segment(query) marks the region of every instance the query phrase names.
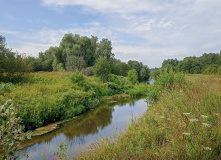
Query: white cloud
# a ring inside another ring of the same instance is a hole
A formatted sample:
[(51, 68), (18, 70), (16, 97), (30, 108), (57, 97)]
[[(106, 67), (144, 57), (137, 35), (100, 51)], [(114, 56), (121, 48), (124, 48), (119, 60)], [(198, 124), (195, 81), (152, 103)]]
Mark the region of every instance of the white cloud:
[(88, 8), (89, 9), (93, 9), (102, 12), (111, 12), (122, 13), (146, 11), (152, 12), (156, 12), (161, 10), (169, 4), (161, 5), (165, 3), (162, 3), (162, 1), (157, 3), (156, 1), (146, 0), (138, 0), (140, 1), (134, 0), (126, 0), (128, 1), (122, 0), (115, 1), (111, 0), (61, 0), (57, 1), (51, 0), (43, 0), (43, 4), (45, 5), (54, 7), (55, 6), (66, 6), (70, 5), (79, 6), (84, 6)]
[[(221, 23), (220, 19), (221, 15), (221, 11), (219, 8), (221, 1), (217, 0), (212, 1), (208, 0), (188, 0), (182, 1), (172, 0), (168, 1), (160, 0), (156, 1), (152, 0), (122, 0), (115, 1), (111, 0), (61, 0), (57, 1), (51, 0), (41, 0), (45, 6), (49, 8), (58, 7), (59, 13), (60, 15), (65, 14), (66, 10), (65, 9), (66, 6), (76, 6), (81, 8), (79, 15), (74, 15), (80, 17), (82, 13), (90, 20), (84, 20), (85, 24), (80, 24), (72, 22), (66, 25), (71, 27), (69, 27), (56, 29), (48, 27), (46, 30), (44, 25), (41, 30), (35, 31), (35, 33), (18, 33), (15, 31), (1, 30), (8, 34), (13, 34), (19, 38), (21, 43), (15, 47), (11, 47), (21, 52), (37, 55), (40, 51), (44, 51), (51, 46), (58, 46), (65, 33), (71, 33), (89, 37), (92, 35), (97, 36), (100, 40), (103, 38), (107, 38), (112, 41), (113, 47), (113, 51), (117, 58), (127, 61), (131, 59), (135, 59), (141, 61), (151, 67), (157, 66), (159, 67), (164, 59), (173, 58), (181, 59), (187, 56), (199, 56), (205, 52), (219, 52), (220, 48), (219, 43), (221, 40)], [(98, 14), (99, 19), (89, 19), (91, 13), (100, 13), (93, 16), (95, 18)]]
[[(72, 28), (55, 30), (53, 29), (43, 29), (34, 33), (26, 32), (28, 33), (19, 33), (18, 31), (18, 37), (22, 39), (16, 46), (14, 45), (13, 50), (21, 53), (25, 53), (28, 55), (38, 56), (38, 52), (43, 52), (48, 49), (52, 46), (59, 46), (60, 41), (61, 41), (64, 34), (69, 33), (78, 34), (82, 36), (86, 36), (90, 37), (92, 35), (97, 36), (99, 39), (111, 37), (112, 33), (111, 31), (106, 29), (107, 28), (100, 27), (99, 23), (91, 23), (91, 25), (85, 24), (86, 28), (82, 27), (76, 27)], [(13, 44), (9, 44), (12, 45), (13, 47)]]
[(31, 56), (38, 57), (38, 53), (41, 52), (43, 52), (51, 46), (52, 46), (54, 45), (39, 43), (33, 43), (25, 42), (21, 44), (17, 47), (13, 48), (13, 51), (18, 51), (20, 53), (24, 53), (28, 56)]
[(2, 34), (6, 34), (15, 35), (19, 33), (17, 31), (5, 30), (1, 29), (3, 30), (0, 29), (0, 35)]

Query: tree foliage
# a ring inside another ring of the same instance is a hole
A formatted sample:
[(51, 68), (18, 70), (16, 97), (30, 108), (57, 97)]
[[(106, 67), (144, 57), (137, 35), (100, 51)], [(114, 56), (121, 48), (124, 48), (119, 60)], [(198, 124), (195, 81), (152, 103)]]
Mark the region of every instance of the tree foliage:
[(128, 78), (129, 80), (133, 85), (138, 83), (138, 74), (136, 70), (134, 69), (130, 69), (132, 70), (129, 70), (128, 74)]
[(2, 76), (4, 72), (6, 76), (18, 76), (22, 75), (26, 72), (30, 70), (30, 69), (26, 62), (26, 57), (23, 55), (16, 52), (16, 53), (11, 51), (13, 50), (7, 48), (5, 37), (4, 37), (0, 35), (0, 76)]
[(194, 57), (185, 57), (183, 60), (179, 61), (176, 59), (172, 59), (164, 60), (162, 64), (162, 69), (167, 68), (172, 68), (173, 70), (173, 71), (186, 73), (193, 74), (202, 74), (200, 73), (209, 74), (219, 74), (219, 70), (218, 69), (220, 65), (221, 67), (221, 53), (204, 53), (202, 56), (198, 57), (192, 56)]
[(139, 82), (146, 81), (148, 80), (150, 76), (150, 72), (148, 66), (142, 64), (142, 62), (135, 61), (129, 60), (128, 62), (128, 66), (130, 70), (135, 69), (138, 75), (138, 80)]
[[(21, 125), (21, 121), (22, 121), (17, 115), (15, 111), (15, 107), (13, 106), (11, 98), (2, 105), (1, 103), (0, 110), (0, 151), (3, 152), (1, 151), (5, 152), (5, 155), (0, 155), (1, 160), (15, 159), (15, 153), (18, 149), (21, 141), (25, 140), (26, 138), (30, 139), (32, 134), (31, 132), (24, 133), (23, 130), (24, 130), (24, 126)], [(8, 92), (14, 90), (9, 88), (11, 84), (7, 83), (8, 84), (4, 84), (0, 85), (0, 93)]]
[(95, 76), (96, 76), (102, 79), (103, 82), (108, 81), (109, 75), (111, 71), (111, 68), (109, 63), (106, 58), (101, 58), (99, 59), (98, 59), (93, 68), (94, 70), (94, 72)]

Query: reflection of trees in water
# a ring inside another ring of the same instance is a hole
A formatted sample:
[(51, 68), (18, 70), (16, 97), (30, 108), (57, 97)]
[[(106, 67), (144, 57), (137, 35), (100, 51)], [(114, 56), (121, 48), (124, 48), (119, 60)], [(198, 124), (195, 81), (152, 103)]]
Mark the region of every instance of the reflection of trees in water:
[(65, 124), (66, 127), (64, 129), (66, 130), (63, 130), (63, 134), (65, 134), (66, 138), (71, 139), (74, 137), (79, 137), (82, 135), (94, 134), (97, 133), (99, 128), (103, 129), (106, 126), (111, 123), (112, 117), (112, 108), (106, 107), (102, 107), (92, 112), (94, 113), (89, 114), (85, 117), (86, 116), (83, 116), (75, 121), (73, 122), (71, 122), (71, 121)]
[(41, 136), (34, 137), (30, 140), (29, 141), (25, 141), (22, 145), (23, 147), (33, 145), (36, 143), (41, 144), (41, 143), (45, 143), (50, 144), (53, 138), (62, 134), (64, 134), (66, 138), (70, 140), (74, 143), (76, 142), (80, 144), (83, 144), (85, 140), (85, 136), (89, 135), (90, 134), (97, 134), (99, 129), (102, 129), (110, 124), (111, 124), (112, 118), (112, 113), (114, 110), (113, 106), (122, 106), (122, 107), (129, 103), (129, 106), (134, 107), (135, 103), (138, 99), (136, 98), (137, 99), (133, 99), (122, 101), (120, 101), (114, 104), (103, 105), (97, 108), (77, 117), (77, 118), (67, 122), (59, 126), (59, 128), (51, 132)]
[(83, 142), (84, 137), (83, 135), (93, 134), (97, 133), (99, 128), (102, 129), (106, 126), (110, 124), (112, 119), (112, 107), (106, 106), (102, 106), (100, 107), (95, 109), (89, 112), (63, 124), (59, 126), (59, 128), (53, 131), (48, 133), (41, 136), (32, 137), (32, 139), (23, 143), (22, 144), (23, 147), (33, 145), (36, 143), (41, 144), (41, 143), (45, 143), (49, 144), (52, 140), (55, 137), (61, 134), (64, 134), (66, 138), (71, 139), (73, 139), (73, 137), (77, 137), (81, 139), (80, 141)]
[(141, 98), (131, 98), (130, 100), (126, 99), (128, 100), (123, 100), (118, 102), (114, 104), (111, 105), (113, 106), (117, 105), (122, 107), (126, 105), (127, 104), (129, 104), (130, 107), (135, 107), (136, 100), (137, 101)]

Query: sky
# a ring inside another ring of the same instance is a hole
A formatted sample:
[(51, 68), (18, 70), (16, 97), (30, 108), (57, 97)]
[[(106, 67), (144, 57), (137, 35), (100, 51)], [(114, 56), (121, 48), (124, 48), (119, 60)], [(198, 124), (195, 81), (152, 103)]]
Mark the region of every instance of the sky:
[(114, 54), (116, 58), (126, 62), (129, 60), (136, 60), (141, 62), (150, 68), (161, 67), (163, 60), (175, 58), (181, 60), (186, 57), (193, 56), (199, 57), (204, 53), (219, 53), (221, 49), (221, 0), (0, 0), (0, 34), (6, 38), (7, 47), (20, 53), (37, 57), (39, 52), (43, 52), (51, 46), (58, 46), (64, 34), (68, 33), (79, 34), (82, 36), (96, 36), (100, 39), (105, 38), (111, 40)]

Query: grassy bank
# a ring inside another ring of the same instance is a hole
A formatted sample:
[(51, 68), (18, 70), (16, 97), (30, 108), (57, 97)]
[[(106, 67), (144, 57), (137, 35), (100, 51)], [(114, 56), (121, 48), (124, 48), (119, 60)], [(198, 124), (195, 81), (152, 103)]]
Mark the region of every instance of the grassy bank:
[(104, 100), (103, 97), (110, 96), (117, 94), (127, 93), (132, 96), (137, 96), (145, 94), (147, 89), (147, 84), (139, 84), (134, 86), (130, 84), (126, 77), (122, 77), (111, 75), (109, 82), (105, 83), (99, 80), (94, 77), (84, 77), (80, 72), (75, 74), (71, 73), (61, 72), (44, 72), (40, 73), (35, 73), (23, 76), (23, 82), (11, 85), (5, 85), (5, 88), (1, 89), (0, 96), (0, 104), (2, 104), (9, 99), (12, 99), (13, 104), (16, 109), (17, 115), (21, 118), (26, 130), (34, 129), (54, 122), (64, 120), (75, 116), (81, 114), (86, 111), (96, 107)]
[(90, 152), (82, 153), (78, 159), (221, 159), (221, 76), (191, 75), (187, 76), (185, 85), (179, 86), (175, 84), (171, 90), (166, 89), (160, 93), (158, 101), (150, 106), (147, 112), (138, 119), (133, 119), (131, 124), (126, 131), (112, 139), (102, 139), (100, 142), (90, 146)]

